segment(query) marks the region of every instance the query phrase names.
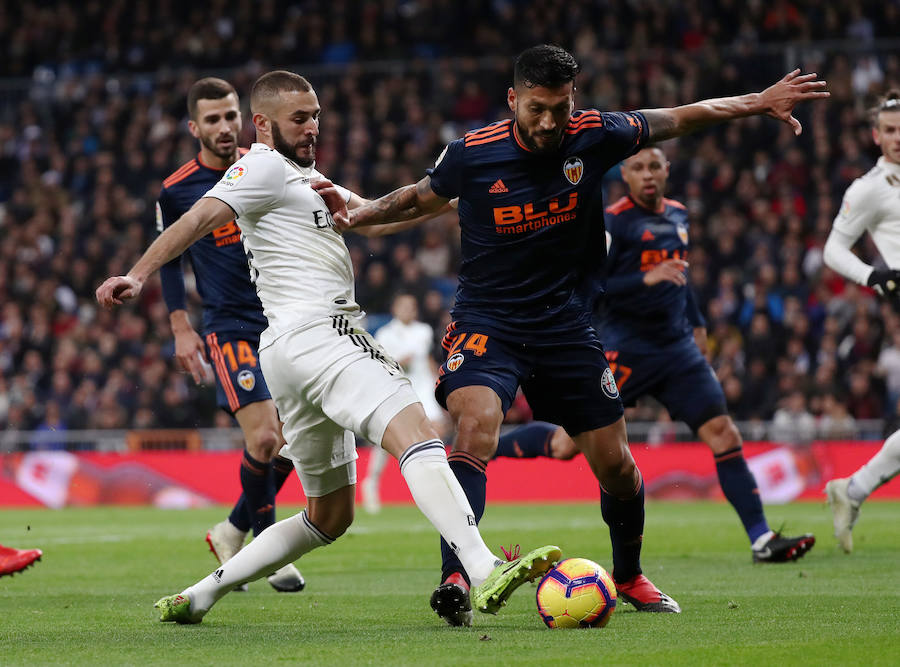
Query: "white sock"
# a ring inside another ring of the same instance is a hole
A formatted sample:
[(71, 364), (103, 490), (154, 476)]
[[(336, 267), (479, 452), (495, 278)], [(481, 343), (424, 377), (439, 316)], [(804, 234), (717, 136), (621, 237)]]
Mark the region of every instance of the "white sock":
[(286, 564), (294, 561), (304, 554), (316, 548), (330, 543), (334, 540), (318, 530), (308, 519), (305, 511), (278, 522), (266, 529), (249, 544), (214, 572), (182, 593), (191, 597), (191, 612), (205, 612), (222, 597), (236, 586), (271, 574)]
[(862, 502), (876, 489), (900, 473), (900, 431), (892, 434), (885, 442), (881, 450), (851, 476), (847, 494), (856, 502)]
[(486, 547), (475, 522), (474, 514), (462, 488), (449, 466), (443, 443), (439, 439), (413, 444), (400, 458), (400, 469), (418, 507), (456, 552), (474, 586), (481, 585), (500, 560)]
[(372, 480), (372, 484), (377, 488), (384, 469), (387, 462), (390, 457), (386, 450), (379, 446), (372, 448), (365, 480)]

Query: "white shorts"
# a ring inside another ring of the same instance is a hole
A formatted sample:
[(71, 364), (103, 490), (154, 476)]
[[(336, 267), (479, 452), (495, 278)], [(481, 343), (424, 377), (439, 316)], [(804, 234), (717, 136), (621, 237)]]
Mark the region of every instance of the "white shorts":
[(356, 454), (354, 433), (379, 446), (389, 423), (403, 408), (419, 401), (399, 366), (359, 324), (360, 319), (339, 315), (322, 319), (285, 333), (259, 352), (261, 368), (284, 425), (283, 432), (286, 442), (280, 454), (293, 460), (306, 495), (310, 497), (320, 497), (345, 486), (356, 483)]

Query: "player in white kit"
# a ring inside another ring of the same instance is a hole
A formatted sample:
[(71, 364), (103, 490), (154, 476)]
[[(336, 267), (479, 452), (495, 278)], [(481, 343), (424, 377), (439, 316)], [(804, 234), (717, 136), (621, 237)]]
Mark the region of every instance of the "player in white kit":
[[(900, 91), (891, 91), (873, 112), (873, 139), (883, 152), (875, 167), (851, 184), (845, 193), (842, 205), (824, 249), (824, 260), (829, 267), (857, 283), (871, 287), (900, 311)], [(880, 451), (849, 478), (835, 479), (827, 482), (826, 491), (833, 515), (835, 536), (844, 552), (851, 553), (853, 546), (851, 531), (858, 517), (861, 504), (874, 490), (900, 473), (900, 430), (889, 436)], [(875, 268), (865, 263), (850, 250), (864, 232), (869, 232), (887, 268)]]
[[(446, 413), (434, 397), (434, 388), (437, 375), (436, 366), (431, 356), (433, 341), (433, 330), (428, 324), (418, 321), (418, 306), (414, 295), (402, 293), (395, 296), (392, 303), (392, 319), (376, 331), (375, 339), (402, 367), (413, 388), (423, 405), (426, 415), (442, 436), (446, 436), (449, 426)], [(380, 479), (389, 455), (383, 448), (373, 447), (370, 456), (366, 476), (361, 483), (363, 507), (372, 514), (380, 511), (380, 498), (379, 489)]]
[(329, 544), (346, 531), (353, 519), (356, 476), (355, 432), (395, 456), (417, 506), (458, 553), (474, 580), (473, 603), (481, 611), (495, 614), (518, 585), (541, 575), (562, 555), (557, 547), (545, 546), (509, 563), (501, 561), (485, 546), (475, 522), (473, 512), (447, 461), (445, 449), (399, 365), (359, 326), (363, 313), (355, 301), (353, 271), (347, 247), (335, 226), (330, 210), (347, 219), (347, 209), (362, 205), (366, 200), (329, 182), (313, 167), (320, 109), (316, 94), (306, 79), (290, 72), (278, 71), (262, 75), (252, 87), (251, 110), (258, 141), (203, 198), (158, 237), (126, 276), (109, 277), (97, 290), (97, 301), (108, 308), (138, 296), (147, 277), (195, 241), (234, 218), (241, 229), (252, 276), (270, 326), (261, 335), (259, 354), (262, 370), (285, 427), (282, 455), (293, 460), (309, 502), (305, 511), (266, 528), (256, 539), (212, 574), (180, 593), (159, 599), (160, 620), (196, 624), (220, 598), (240, 584), (265, 576), (313, 549)]

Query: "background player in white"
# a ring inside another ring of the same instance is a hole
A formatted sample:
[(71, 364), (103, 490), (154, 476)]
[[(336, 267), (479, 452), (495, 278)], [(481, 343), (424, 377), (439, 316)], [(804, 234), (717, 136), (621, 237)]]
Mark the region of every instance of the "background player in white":
[[(873, 111), (873, 139), (883, 152), (875, 167), (851, 184), (845, 193), (842, 205), (824, 249), (824, 260), (829, 267), (857, 283), (871, 287), (896, 309), (900, 309), (900, 91), (891, 91)], [(835, 536), (844, 551), (850, 553), (853, 547), (851, 531), (858, 517), (860, 505), (874, 490), (900, 473), (900, 430), (888, 437), (880, 451), (849, 478), (835, 479), (827, 483), (826, 491), (833, 514)], [(869, 233), (885, 263), (887, 268), (876, 268), (864, 262), (850, 250), (865, 231)]]
[(346, 531), (353, 519), (356, 476), (354, 432), (389, 451), (396, 458), (416, 504), (458, 554), (474, 582), (473, 601), (482, 612), (496, 613), (517, 586), (544, 573), (562, 553), (550, 545), (507, 564), (490, 552), (480, 536), (471, 507), (448, 464), (444, 446), (399, 367), (358, 324), (363, 314), (354, 300), (353, 273), (349, 253), (329, 211), (334, 209), (345, 223), (348, 209), (361, 205), (365, 200), (327, 181), (313, 168), (320, 110), (316, 94), (304, 77), (278, 70), (261, 76), (252, 87), (251, 110), (259, 142), (227, 171), (220, 182), (156, 240), (127, 275), (108, 278), (97, 290), (97, 301), (108, 308), (138, 296), (146, 277), (203, 235), (234, 218), (241, 228), (253, 278), (269, 324), (260, 341), (260, 363), (284, 424), (285, 445), (281, 454), (292, 459), (309, 500), (307, 509), (264, 530), (254, 541), (213, 573), (181, 593), (157, 601), (163, 622), (197, 623), (217, 601), (240, 583), (257, 579), (313, 549), (330, 543)]
[[(416, 394), (422, 403), (427, 416), (443, 438), (447, 437), (449, 425), (446, 412), (439, 406), (434, 396), (434, 386), (436, 378), (436, 365), (431, 355), (433, 343), (433, 331), (429, 325), (418, 320), (418, 305), (414, 295), (402, 293), (395, 296), (392, 303), (392, 319), (375, 333), (375, 339), (400, 365), (409, 379)], [(388, 454), (383, 448), (373, 447), (365, 478), (361, 484), (364, 509), (373, 513), (378, 512), (380, 508), (379, 486), (381, 475), (388, 459)]]

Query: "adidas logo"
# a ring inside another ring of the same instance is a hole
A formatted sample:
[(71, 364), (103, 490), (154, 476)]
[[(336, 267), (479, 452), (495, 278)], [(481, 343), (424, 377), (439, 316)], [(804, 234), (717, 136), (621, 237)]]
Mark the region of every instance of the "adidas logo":
[(648, 229), (646, 229), (643, 233), (641, 237), (641, 241), (645, 242), (652, 241), (656, 238), (655, 237), (652, 232)]
[(505, 193), (509, 192), (508, 188), (505, 185), (502, 180), (503, 179), (498, 179), (491, 187), (489, 190), (489, 194), (494, 194)]

